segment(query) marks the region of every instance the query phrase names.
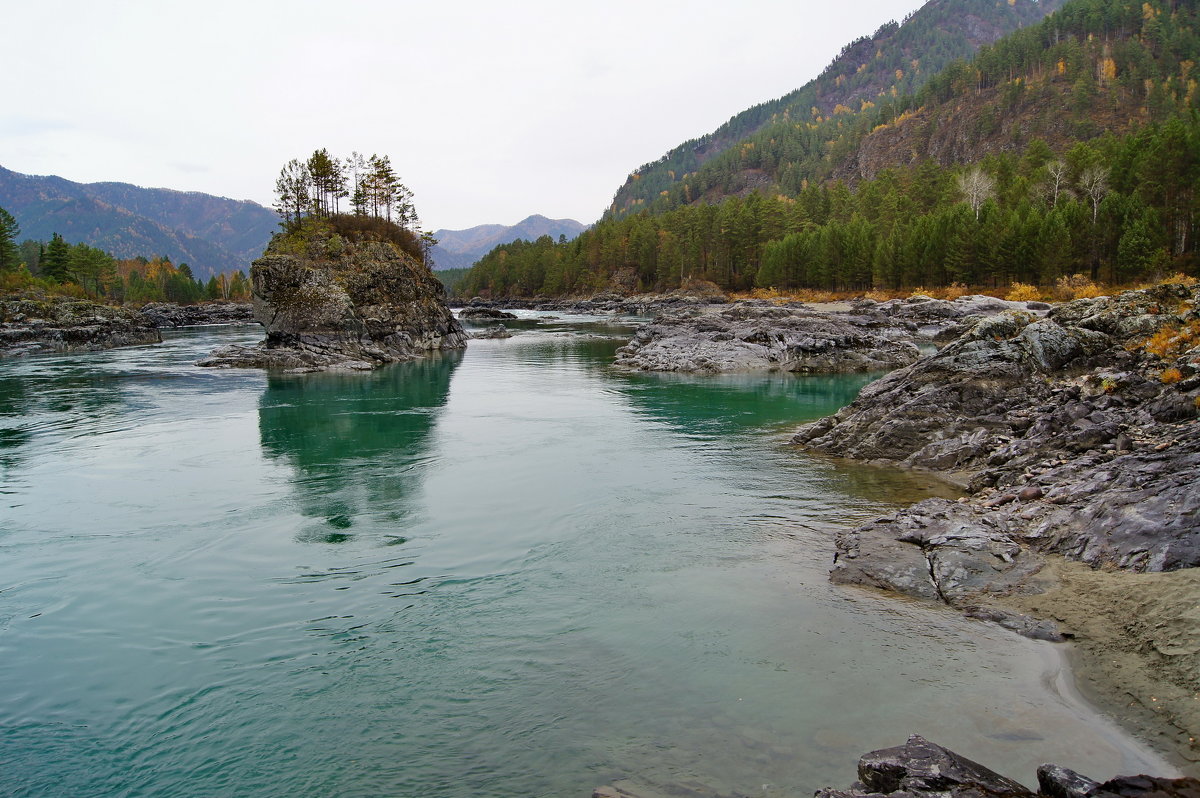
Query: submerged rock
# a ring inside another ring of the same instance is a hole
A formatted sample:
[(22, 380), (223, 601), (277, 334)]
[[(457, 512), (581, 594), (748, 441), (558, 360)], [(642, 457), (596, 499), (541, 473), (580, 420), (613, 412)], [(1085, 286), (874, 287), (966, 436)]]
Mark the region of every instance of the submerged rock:
[(199, 362), (200, 366), (265, 368), (291, 370), (360, 370), (419, 357), (423, 352), (462, 348), (467, 342), (462, 328), (445, 303), (444, 289), (429, 268), (389, 242), (377, 240), (347, 241), (334, 234), (298, 241), (284, 237), (273, 240), (266, 253), (251, 268), (255, 317), (267, 330), (267, 340), (254, 347), (227, 346), (217, 350)]
[(737, 372), (780, 371), (804, 373), (833, 373), (884, 370), (910, 364), (920, 356), (917, 346), (908, 341), (898, 341), (837, 316), (800, 309), (741, 304), (722, 309), (699, 312), (694, 310), (668, 313), (639, 328), (633, 340), (617, 352), (616, 365), (641, 370), (691, 372)]
[(468, 336), (472, 339), (505, 339), (513, 337), (513, 333), (506, 328), (504, 324), (496, 324), (481, 331), (473, 332)]
[(25, 297), (15, 297), (0, 300), (0, 357), (24, 356), (36, 354), (102, 350), (117, 347), (148, 344), (161, 342), (161, 336), (151, 319), (135, 310), (101, 304), (85, 300), (63, 297), (40, 299)]

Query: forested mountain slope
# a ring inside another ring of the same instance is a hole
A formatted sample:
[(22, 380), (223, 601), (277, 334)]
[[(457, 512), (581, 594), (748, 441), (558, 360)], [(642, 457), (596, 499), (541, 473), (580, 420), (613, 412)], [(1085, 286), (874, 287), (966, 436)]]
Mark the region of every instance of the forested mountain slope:
[(667, 191), (687, 202), (710, 199), (779, 180), (777, 175), (747, 171), (738, 182), (719, 187), (704, 174), (704, 165), (738, 145), (740, 150), (754, 134), (777, 152), (767, 156), (784, 167), (792, 148), (793, 131), (805, 130), (830, 118), (878, 104), (881, 99), (909, 95), (954, 60), (970, 57), (979, 47), (1040, 19), (1062, 5), (1065, 0), (931, 0), (899, 24), (890, 21), (873, 34), (850, 43), (818, 77), (784, 97), (757, 105), (734, 116), (715, 132), (679, 145), (655, 162), (639, 167), (618, 191), (606, 216), (620, 217), (655, 203)]
[[(1196, 0), (1073, 0), (1054, 15), (982, 49), (972, 62), (955, 62), (912, 95), (796, 129), (794, 161), (776, 159), (766, 130), (725, 154), (638, 214), (606, 219), (565, 247), (544, 239), (491, 252), (458, 287), (464, 293), (522, 294), (583, 292), (609, 287), (660, 291), (699, 277), (733, 290), (761, 287), (851, 290), (965, 284), (1003, 286), (1015, 281), (1045, 285), (1078, 272), (1109, 282), (1126, 282), (1169, 271), (1196, 271), (1200, 199), (1200, 119), (1196, 64), (1200, 62), (1200, 30)], [(685, 195), (689, 186), (725, 192), (751, 170), (772, 176), (761, 191), (736, 192), (719, 203)]]
[(197, 278), (247, 268), (250, 261), (259, 256), (280, 221), (274, 211), (252, 202), (234, 200), (200, 193), (141, 187), (120, 183), (79, 184), (56, 176), (28, 176), (0, 167), (0, 206), (9, 210), (20, 224), (22, 238), (49, 241), (56, 231), (71, 243), (83, 243), (110, 252), (118, 258), (167, 256), (175, 263), (188, 263)]

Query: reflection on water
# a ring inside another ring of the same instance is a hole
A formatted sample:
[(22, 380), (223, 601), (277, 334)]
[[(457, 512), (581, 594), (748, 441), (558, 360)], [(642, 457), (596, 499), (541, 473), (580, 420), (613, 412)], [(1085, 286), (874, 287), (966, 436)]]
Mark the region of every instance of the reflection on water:
[(191, 363), (219, 344), (254, 342), (259, 330), (180, 331), (157, 346), (0, 365), (5, 493), (0, 496), (0, 791), (16, 796), (389, 795), (443, 798), (586, 795), (595, 785), (630, 776), (660, 785), (694, 781), (724, 794), (799, 795), (845, 779), (860, 753), (919, 732), (1028, 781), (1043, 758), (1098, 776), (1142, 768), (1142, 751), (1050, 687), (1053, 649), (929, 606), (831, 586), (826, 577), (833, 533), (920, 493), (888, 472), (807, 456), (784, 445), (790, 426), (850, 398), (862, 378), (686, 378), (620, 373), (610, 367), (615, 323), (565, 320), (520, 329), (512, 339), (475, 341), (464, 355), (397, 366), (367, 375), (286, 375), (197, 369)]
[[(259, 426), (263, 453), (294, 468), (295, 501), (305, 517), (320, 520), (299, 532), (299, 538), (309, 542), (339, 543), (349, 541), (361, 516), (370, 515), (377, 530), (395, 524), (398, 530), (412, 510), (408, 497), (417, 489), (432, 456), (427, 447), (438, 413), (446, 403), (452, 374), (461, 360), (461, 354), (448, 354), (382, 368), (369, 374), (271, 375), (259, 404)], [(392, 544), (404, 539), (398, 531), (384, 534)]]

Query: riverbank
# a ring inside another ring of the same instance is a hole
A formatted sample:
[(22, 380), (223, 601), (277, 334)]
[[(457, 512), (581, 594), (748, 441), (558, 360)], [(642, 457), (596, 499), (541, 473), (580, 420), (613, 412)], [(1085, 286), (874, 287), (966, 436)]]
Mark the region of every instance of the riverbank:
[(1043, 576), (1048, 586), (1043, 592), (999, 597), (994, 601), (1007, 608), (1055, 621), (1073, 639), (1071, 665), (1084, 695), (1176, 761), (1187, 775), (1200, 776), (1200, 755), (1195, 744), (1200, 728), (1200, 568), (1164, 573), (1134, 573), (1117, 570), (1098, 570), (1061, 558), (1052, 558), (1044, 565)]
[[(1199, 291), (1193, 286), (1167, 285), (1115, 297), (1088, 299), (1057, 306), (1042, 320), (1010, 311), (977, 323), (943, 349), (868, 386), (848, 408), (799, 430), (794, 443), (828, 453), (935, 472), (958, 479), (968, 494), (957, 502), (931, 499), (839, 534), (831, 579), (941, 603), (1033, 637), (1076, 640), (1084, 686), (1193, 769), (1200, 758), (1200, 657), (1200, 593), (1195, 569), (1200, 563), (1200, 493), (1194, 488), (1200, 471), (1200, 350), (1197, 345)], [(1056, 554), (1080, 564), (1057, 563)]]

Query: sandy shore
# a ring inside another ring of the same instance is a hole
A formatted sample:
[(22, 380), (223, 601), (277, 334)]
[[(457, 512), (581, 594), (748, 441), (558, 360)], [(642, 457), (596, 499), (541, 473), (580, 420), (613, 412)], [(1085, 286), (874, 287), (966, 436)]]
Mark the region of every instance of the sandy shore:
[(1079, 688), (1093, 701), (1170, 757), (1186, 775), (1200, 776), (1200, 629), (1200, 568), (1166, 573), (1136, 573), (1098, 570), (1054, 557), (1043, 573), (1056, 583), (1046, 593), (999, 598), (998, 603), (1039, 617), (1057, 620), (1065, 632), (1075, 635), (1071, 660)]

